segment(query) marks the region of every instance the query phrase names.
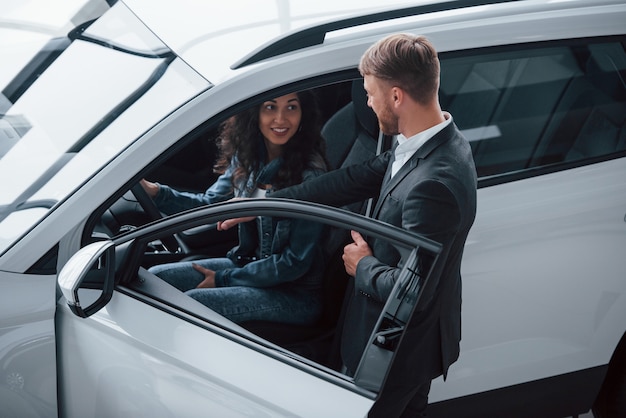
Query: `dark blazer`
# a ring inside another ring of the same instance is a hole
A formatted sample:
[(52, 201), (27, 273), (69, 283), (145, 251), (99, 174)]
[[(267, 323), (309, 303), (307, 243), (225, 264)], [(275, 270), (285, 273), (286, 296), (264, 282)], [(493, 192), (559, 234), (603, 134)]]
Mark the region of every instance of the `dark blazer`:
[[(285, 197), (339, 206), (371, 197), (379, 197), (373, 212), (375, 218), (420, 234), (442, 244), (442, 269), (431, 276), (431, 282), (422, 297), (421, 310), (415, 314), (409, 325), (403, 344), (397, 354), (391, 375), (411, 385), (427, 382), (440, 375), (446, 375), (449, 366), (458, 358), (461, 333), (461, 284), (460, 267), (465, 241), (476, 214), (476, 173), (470, 145), (452, 122), (424, 144), (389, 182), (393, 151), (388, 151), (367, 162), (327, 173), (309, 182), (277, 192), (270, 197)], [(362, 259), (358, 264), (355, 280), (355, 293), (351, 299), (345, 319), (342, 346), (342, 359), (350, 371), (355, 372), (362, 353), (386, 299), (398, 276), (403, 260), (395, 248), (380, 240), (369, 239), (374, 256)]]

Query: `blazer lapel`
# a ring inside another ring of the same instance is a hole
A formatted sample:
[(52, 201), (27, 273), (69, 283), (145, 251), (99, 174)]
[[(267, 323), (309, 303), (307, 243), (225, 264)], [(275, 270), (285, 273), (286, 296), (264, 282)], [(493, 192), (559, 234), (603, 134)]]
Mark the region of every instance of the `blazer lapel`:
[(431, 138), (422, 146), (414, 154), (400, 169), (392, 179), (391, 176), (391, 169), (394, 159), (392, 156), (387, 168), (379, 196), (372, 214), (373, 218), (378, 219), (379, 213), (386, 196), (414, 169), (416, 168), (420, 160), (425, 158), (440, 145), (452, 137), (456, 126), (452, 123), (446, 127)]
[(391, 178), (391, 168), (393, 160), (389, 164), (381, 190), (380, 194), (371, 217), (378, 219), (379, 212), (385, 197), (417, 166), (419, 159), (417, 155), (413, 155), (410, 160), (403, 165), (393, 178)]

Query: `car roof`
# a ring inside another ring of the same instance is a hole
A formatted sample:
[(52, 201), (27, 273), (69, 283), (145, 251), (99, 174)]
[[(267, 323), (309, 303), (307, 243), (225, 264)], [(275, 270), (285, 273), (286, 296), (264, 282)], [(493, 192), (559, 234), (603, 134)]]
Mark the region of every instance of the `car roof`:
[[(230, 0), (222, 2), (199, 2), (195, 0), (122, 0), (128, 7), (171, 49), (214, 85), (233, 75), (237, 70), (272, 57), (330, 43), (339, 36), (342, 42), (373, 34), (414, 29), (421, 26), (427, 32), (437, 25), (435, 32), (445, 32), (447, 27), (457, 46), (472, 47), (469, 43), (454, 36), (450, 25), (457, 25), (459, 29), (476, 28), (476, 19), (524, 19), (523, 15), (540, 18), (543, 13), (582, 14), (574, 9), (624, 4), (622, 0), (462, 0), (416, 1), (394, 0), (383, 2), (379, 0), (318, 0), (314, 2), (303, 2), (299, 0)], [(484, 37), (480, 40), (483, 46), (511, 41), (511, 35), (488, 34), (491, 40), (486, 43)], [(574, 37), (577, 27), (564, 27), (565, 37)], [(543, 35), (537, 32), (535, 41)], [(609, 29), (605, 26), (602, 30), (608, 33)]]
[(437, 10), (446, 10), (477, 5), (504, 3), (517, 0), (390, 0), (383, 2), (379, 0), (320, 0), (313, 2), (304, 2), (300, 0), (231, 0), (223, 2), (199, 2), (195, 0), (122, 0), (126, 5), (173, 51), (213, 83), (219, 82), (219, 78), (234, 69), (285, 53), (323, 43), (327, 32), (395, 18)]
[(240, 0), (216, 2), (200, 2), (196, 0), (122, 0), (126, 5), (172, 50), (213, 83), (222, 75), (229, 72), (235, 64), (264, 44), (270, 43), (305, 28), (370, 13), (378, 13), (412, 5), (417, 2), (406, 0), (390, 0), (381, 6), (380, 0), (319, 0), (312, 2), (281, 0)]

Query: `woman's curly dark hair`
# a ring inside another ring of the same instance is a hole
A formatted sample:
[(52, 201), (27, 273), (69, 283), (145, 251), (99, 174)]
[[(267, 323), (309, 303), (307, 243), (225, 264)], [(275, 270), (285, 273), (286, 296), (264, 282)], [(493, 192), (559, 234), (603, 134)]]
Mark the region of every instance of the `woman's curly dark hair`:
[[(285, 144), (282, 157), (284, 161), (279, 171), (272, 181), (272, 187), (278, 189), (301, 183), (303, 179), (303, 172), (308, 169), (327, 170), (328, 164), (326, 159), (325, 142), (321, 134), (320, 114), (315, 93), (305, 90), (296, 93), (299, 99), (302, 112), (300, 128), (290, 140)], [(222, 174), (231, 163), (235, 155), (239, 164), (234, 173), (233, 180), (233, 187), (244, 185), (251, 172), (257, 173), (265, 157), (265, 144), (259, 128), (259, 114), (262, 103), (226, 120), (221, 126), (218, 144), (220, 151), (220, 156), (215, 165), (215, 173)]]

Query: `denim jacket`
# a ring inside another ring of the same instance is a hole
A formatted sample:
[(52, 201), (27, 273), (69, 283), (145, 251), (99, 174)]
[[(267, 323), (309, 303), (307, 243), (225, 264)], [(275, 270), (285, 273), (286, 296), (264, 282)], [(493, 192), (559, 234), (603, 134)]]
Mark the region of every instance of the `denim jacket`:
[[(226, 255), (239, 267), (217, 271), (215, 279), (217, 287), (234, 286), (268, 287), (283, 284), (305, 290), (321, 290), (321, 278), (324, 264), (320, 241), (324, 228), (322, 224), (304, 220), (277, 218), (262, 216), (253, 221), (239, 224), (239, 244), (230, 250)], [(253, 174), (247, 179), (247, 187), (232, 190), (233, 163), (205, 193), (180, 192), (161, 184), (155, 202), (161, 211), (168, 214), (222, 201), (235, 197), (249, 197), (250, 191), (256, 189), (257, 179), (260, 183), (269, 184), (281, 161), (278, 159), (261, 168), (257, 177)], [(316, 177), (323, 171), (308, 169), (303, 174), (303, 182)], [(266, 195), (273, 190), (267, 189)]]

